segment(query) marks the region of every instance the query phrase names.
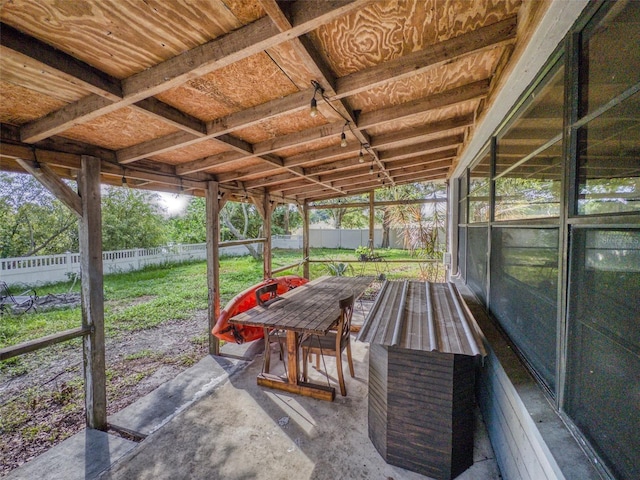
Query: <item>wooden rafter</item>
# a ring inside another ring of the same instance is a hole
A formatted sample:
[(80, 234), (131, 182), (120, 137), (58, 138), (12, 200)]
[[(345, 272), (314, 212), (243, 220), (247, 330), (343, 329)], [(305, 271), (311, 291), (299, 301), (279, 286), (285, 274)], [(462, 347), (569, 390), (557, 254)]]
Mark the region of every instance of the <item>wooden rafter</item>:
[[(259, 196), (296, 194), (296, 198), (311, 198), (315, 194), (344, 196), (355, 188), (349, 182), (373, 166), (385, 185), (406, 181), (399, 170), (457, 158), (472, 134), (476, 119), (486, 108), (501, 72), (509, 71), (509, 61), (520, 36), (522, 9), (514, 6), (492, 6), (485, 18), (469, 10), (466, 15), (475, 15), (473, 26), (438, 32), (438, 38), (420, 34), (399, 50), (379, 51), (356, 66), (354, 56), (341, 65), (340, 49), (352, 47), (334, 37), (348, 23), (368, 28), (379, 21), (400, 32), (419, 20), (426, 31), (434, 27), (418, 13), (400, 13), (396, 24), (374, 0), (348, 0), (279, 2), (275, 0), (258, 0), (261, 8), (244, 17), (241, 6), (227, 7), (230, 20), (208, 39), (202, 36), (172, 56), (145, 59), (146, 65), (132, 63), (128, 74), (105, 73), (117, 71), (86, 54), (77, 58), (65, 40), (58, 41), (49, 29), (22, 28), (17, 17), (3, 16), (1, 48), (12, 57), (7, 65), (11, 80), (26, 86), (41, 65), (48, 78), (37, 84), (36, 92), (47, 95), (47, 85), (60, 85), (62, 104), (48, 109), (51, 113), (16, 123), (16, 134), (2, 126), (2, 143), (10, 139), (10, 149), (34, 144), (56, 174), (74, 177), (78, 161), (59, 161), (68, 153), (102, 158), (101, 177), (105, 183), (118, 184), (124, 175), (134, 187), (188, 192), (202, 195), (208, 181), (215, 181), (222, 190)], [(287, 86), (278, 96), (262, 92), (244, 100), (217, 88), (218, 70), (229, 67), (246, 76), (245, 66), (267, 64), (280, 71)], [(72, 140), (76, 137), (86, 141), (105, 124), (125, 118), (150, 118), (148, 133), (124, 142), (113, 150)], [(546, 130), (556, 128), (557, 118), (540, 118), (501, 151), (517, 155)], [(292, 126), (303, 116), (316, 89), (308, 81), (312, 78), (322, 90), (316, 97), (324, 125), (302, 120), (297, 131)], [(194, 101), (207, 101), (204, 95), (228, 105), (199, 114)], [(70, 34), (90, 38), (93, 34), (82, 24), (70, 22)], [(349, 139), (346, 148), (335, 145), (345, 128)], [(10, 153), (11, 160), (3, 169), (23, 169)], [(29, 74), (20, 80), (20, 59), (25, 61)], [(438, 86), (436, 93), (426, 93), (425, 81)], [(358, 155), (363, 144), (367, 146), (363, 164)], [(191, 98), (183, 101), (180, 92)]]

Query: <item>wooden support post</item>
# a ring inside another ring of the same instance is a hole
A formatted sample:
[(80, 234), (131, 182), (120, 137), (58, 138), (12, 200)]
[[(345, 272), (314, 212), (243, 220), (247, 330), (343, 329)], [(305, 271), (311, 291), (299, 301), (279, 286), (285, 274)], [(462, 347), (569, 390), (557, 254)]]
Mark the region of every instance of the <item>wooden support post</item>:
[(272, 243), (271, 224), (273, 209), (273, 203), (266, 194), (263, 199), (263, 209), (264, 214), (263, 219), (263, 235), (265, 239), (263, 250), (263, 277), (267, 279), (272, 277)]
[(368, 246), (372, 255), (373, 255), (374, 251), (374, 223), (375, 219), (374, 200), (374, 191), (369, 192), (369, 235)]
[(86, 423), (87, 427), (102, 430), (107, 430), (104, 313), (102, 244), (100, 174), (100, 159), (82, 155), (78, 182), (82, 211), (79, 229), (82, 305), (82, 327), (91, 331), (89, 335), (84, 337), (83, 342)]
[(303, 275), (305, 279), (310, 279), (310, 272), (309, 263), (310, 251), (309, 244), (310, 246), (309, 231), (309, 208), (308, 201), (305, 200), (303, 206), (303, 270)]
[(207, 272), (208, 294), (208, 317), (209, 353), (215, 355), (220, 355), (220, 343), (218, 338), (212, 335), (212, 331), (216, 321), (220, 313), (220, 285), (219, 262), (219, 241), (220, 237), (219, 216), (220, 210), (225, 203), (223, 199), (219, 199), (219, 186), (217, 182), (210, 181), (207, 183), (206, 198), (206, 208)]

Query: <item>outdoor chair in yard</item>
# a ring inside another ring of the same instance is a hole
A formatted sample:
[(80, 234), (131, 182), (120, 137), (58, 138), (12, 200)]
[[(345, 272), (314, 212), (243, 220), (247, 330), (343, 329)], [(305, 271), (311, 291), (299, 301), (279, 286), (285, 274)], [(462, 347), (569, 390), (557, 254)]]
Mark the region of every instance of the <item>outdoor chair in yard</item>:
[[(271, 352), (270, 347), (271, 343), (278, 343), (280, 351), (280, 360), (283, 360), (284, 356), (283, 341), (286, 341), (286, 332), (281, 330), (264, 328), (265, 349), (264, 352), (264, 372), (269, 374), (270, 368), (270, 362)], [(275, 283), (263, 286), (255, 291), (256, 299), (256, 304), (262, 306), (267, 306), (278, 298), (277, 292), (278, 284)]]
[[(354, 295), (339, 301), (340, 311), (340, 317), (336, 332), (330, 332), (325, 336), (314, 335), (310, 336), (301, 342), (303, 362), (303, 376), (305, 383), (307, 380), (307, 364), (310, 355), (316, 353), (316, 368), (320, 370), (320, 357), (326, 354), (331, 355), (335, 355), (338, 379), (342, 396), (346, 396), (346, 390), (342, 366), (342, 353), (346, 348), (349, 368), (351, 377), (355, 377), (350, 342), (350, 336), (351, 324), (354, 306)], [(328, 376), (325, 365), (325, 374)]]

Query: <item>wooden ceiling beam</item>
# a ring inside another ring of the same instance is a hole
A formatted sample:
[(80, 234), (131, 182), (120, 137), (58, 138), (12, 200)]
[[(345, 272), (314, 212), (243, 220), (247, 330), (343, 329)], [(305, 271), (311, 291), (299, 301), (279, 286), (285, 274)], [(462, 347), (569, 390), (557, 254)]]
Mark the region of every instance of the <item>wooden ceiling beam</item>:
[(449, 150), (453, 147), (457, 147), (463, 143), (464, 139), (464, 135), (456, 135), (449, 137), (445, 137), (430, 141), (409, 146), (391, 149), (383, 152), (381, 152), (381, 160), (385, 162), (392, 160), (399, 160), (419, 156), (429, 152), (434, 152), (442, 150)]
[(425, 111), (436, 109), (482, 98), (488, 94), (490, 83), (489, 79), (485, 79), (451, 89), (423, 98), (397, 105), (361, 114), (358, 124), (358, 128), (364, 129), (385, 123), (421, 113)]
[(366, 161), (360, 162), (358, 157), (353, 157), (351, 158), (345, 159), (312, 167), (308, 167), (304, 168), (305, 173), (309, 175), (320, 174), (337, 171), (351, 170), (360, 166), (367, 163)]
[(443, 168), (443, 169), (427, 172), (423, 175), (419, 174), (411, 174), (394, 176), (394, 177), (398, 183), (407, 184), (423, 182), (427, 182), (439, 180), (446, 180), (448, 177), (450, 172), (450, 168)]
[[(448, 130), (468, 126), (473, 123), (473, 115), (466, 115), (460, 117), (431, 124), (421, 127), (383, 135), (371, 137), (372, 146), (381, 150), (389, 146), (401, 146), (415, 143), (426, 137), (438, 133), (442, 134)], [(341, 121), (284, 136), (279, 137), (263, 142), (254, 145), (254, 154), (258, 155), (268, 153), (295, 146), (303, 145), (326, 137), (339, 135), (344, 125)], [(347, 146), (347, 150), (336, 147), (330, 147), (311, 153), (312, 157), (307, 156), (311, 154), (301, 154), (285, 159), (285, 165), (304, 165), (307, 161), (328, 160), (333, 156), (338, 156), (342, 153), (359, 151), (359, 144)], [(202, 159), (179, 165), (182, 171), (190, 173), (206, 169), (212, 166)], [(250, 155), (234, 157), (233, 159), (250, 158)]]
[(423, 73), (428, 70), (452, 61), (457, 58), (505, 43), (515, 41), (517, 29), (517, 16), (514, 15), (503, 20), (430, 46), (424, 49), (386, 62), (381, 65), (362, 70), (338, 79), (335, 98), (340, 98), (362, 92), (388, 82), (391, 76), (395, 80)]
[[(275, 116), (288, 114), (308, 108), (309, 100), (313, 95), (313, 89), (308, 89), (286, 97), (274, 100), (258, 106), (217, 119), (207, 124), (207, 139), (222, 134), (227, 134), (241, 128), (245, 128)], [(294, 48), (308, 69), (318, 75), (318, 81), (325, 90), (325, 95), (330, 98), (337, 96), (333, 86), (337, 80), (331, 77), (328, 69), (310, 43), (302, 37), (292, 40)], [(375, 142), (362, 131), (374, 124), (370, 123), (372, 116), (361, 118), (356, 122), (353, 113), (345, 102), (340, 99), (335, 106), (341, 115), (354, 127), (352, 131), (360, 143), (371, 145), (374, 158), (380, 167), (383, 167), (376, 151)], [(464, 92), (451, 92), (449, 96), (453, 96), (452, 102), (456, 103), (485, 95), (489, 90), (489, 82), (486, 80), (467, 86), (467, 94), (472, 97), (464, 96)], [(475, 34), (471, 42), (490, 42), (498, 32), (511, 32), (514, 17), (490, 26), (490, 30)], [(286, 16), (274, 0), (263, 0), (263, 6), (280, 29), (287, 21)], [(375, 82), (371, 84), (365, 83), (354, 85), (352, 91), (344, 91), (345, 96), (372, 88)], [(384, 81), (396, 80), (397, 72), (393, 69), (379, 67), (384, 74)], [(408, 104), (387, 109), (387, 114), (397, 117), (398, 109), (415, 107), (415, 101)], [(304, 141), (303, 135), (307, 135), (312, 139), (316, 139), (319, 131), (315, 129), (308, 134), (299, 133), (297, 137), (291, 137), (291, 141)], [(260, 155), (261, 151), (272, 152), (276, 150), (267, 142), (254, 151), (254, 155)], [(153, 143), (148, 143), (146, 150), (138, 155), (152, 155), (158, 153), (153, 151)], [(331, 135), (336, 135), (343, 129), (332, 123)], [(437, 97), (432, 108), (438, 108), (446, 105)], [(381, 82), (381, 74), (377, 73), (370, 76)], [(286, 148), (296, 143), (281, 143), (281, 148)], [(468, 124), (469, 118), (465, 116), (461, 123)], [(419, 112), (408, 111), (405, 116)], [(422, 103), (418, 103), (418, 108), (425, 108)], [(360, 81), (365, 82), (368, 77), (364, 76)], [(445, 57), (449, 62), (452, 57)], [(460, 40), (453, 39), (458, 44)], [(160, 145), (163, 139), (158, 139)], [(175, 149), (181, 146), (177, 143)], [(447, 52), (446, 47), (443, 52)], [(439, 96), (444, 97), (444, 93)]]
[(426, 166), (431, 167), (431, 165), (442, 161), (447, 161), (451, 162), (457, 155), (457, 153), (454, 149), (453, 151), (446, 151), (428, 154), (421, 156), (403, 160), (394, 161), (386, 163), (387, 168), (391, 171), (412, 166)]
[[(356, 117), (353, 111), (346, 101), (336, 97), (336, 93), (335, 86), (337, 81), (331, 70), (317, 51), (311, 41), (305, 37), (301, 36), (292, 40), (291, 44), (305, 67), (314, 75), (315, 79), (323, 90), (321, 96), (335, 97), (335, 102), (330, 104), (339, 116), (347, 123), (356, 125)], [(278, 4), (275, 0), (260, 0), (263, 7), (276, 26), (284, 32), (293, 26), (289, 24), (289, 20)], [(368, 145), (370, 141), (366, 133), (358, 129), (353, 129), (352, 132), (361, 144)], [(375, 151), (371, 150), (371, 154), (382, 170), (384, 168)]]
[(293, 174), (289, 172), (285, 173), (269, 176), (256, 180), (253, 180), (244, 182), (247, 189), (262, 188), (269, 187), (285, 183), (299, 179), (300, 177)]
[(174, 57), (121, 81), (122, 98), (118, 95), (109, 99), (93, 94), (58, 110), (42, 118), (29, 123), (22, 127), (21, 135), (24, 142), (33, 143), (64, 131), (77, 124), (85, 122), (148, 98), (180, 85), (193, 78), (201, 76), (224, 67), (317, 28), (369, 3), (372, 0), (338, 0), (340, 1), (305, 3), (304, 8), (299, 5), (292, 9), (292, 28), (282, 33), (269, 18), (265, 17), (245, 26)]
[(437, 135), (439, 136), (451, 130), (455, 130), (473, 125), (474, 121), (474, 114), (466, 115), (428, 124), (423, 126), (375, 136), (371, 137), (371, 144), (372, 148), (381, 149), (410, 145)]
[(17, 53), (28, 57), (46, 66), (48, 73), (53, 73), (58, 77), (68, 82), (81, 86), (94, 94), (116, 102), (122, 98), (122, 88), (120, 80), (105, 73), (69, 55), (19, 31), (8, 25), (0, 22), (0, 45)]
[[(141, 169), (138, 165), (134, 168), (120, 166), (106, 161), (101, 161), (101, 174), (130, 178), (142, 181), (147, 181), (177, 187), (181, 185), (186, 188), (206, 188), (206, 181), (211, 177), (207, 175), (198, 175), (196, 179), (177, 177), (172, 168), (162, 171), (153, 165), (147, 170)], [(63, 167), (72, 170), (79, 170), (81, 155), (40, 149), (31, 146), (0, 143), (0, 157), (26, 160), (32, 162), (36, 160), (41, 164), (55, 168)]]
[[(372, 181), (360, 184), (352, 188), (346, 189), (343, 197), (361, 194), (370, 192), (379, 188), (383, 188), (391, 186), (377, 180), (372, 180)], [(317, 201), (336, 198), (334, 194), (327, 192), (321, 193), (310, 191), (304, 191), (296, 194), (296, 201), (300, 202), (307, 201)], [(408, 179), (393, 177), (397, 185), (420, 182), (443, 180), (446, 178), (446, 173), (437, 173), (439, 174), (428, 175), (423, 177), (412, 179), (411, 177)]]
[(275, 152), (286, 148), (302, 146), (326, 138), (339, 136), (344, 125), (344, 121), (340, 121), (285, 135), (254, 144), (254, 153), (258, 155)]

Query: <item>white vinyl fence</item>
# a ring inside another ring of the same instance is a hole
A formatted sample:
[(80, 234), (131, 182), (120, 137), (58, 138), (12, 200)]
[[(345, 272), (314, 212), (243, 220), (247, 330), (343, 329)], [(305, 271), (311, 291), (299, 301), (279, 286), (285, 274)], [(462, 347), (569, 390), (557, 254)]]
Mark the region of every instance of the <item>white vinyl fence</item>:
[[(80, 273), (80, 257), (78, 253), (66, 253), (64, 254), (0, 259), (0, 279), (9, 285), (16, 284), (37, 285), (68, 280)], [(105, 274), (126, 272), (141, 269), (149, 265), (157, 265), (206, 259), (206, 244), (176, 245), (144, 249), (137, 249), (103, 252), (103, 270)], [(354, 249), (361, 245), (368, 245), (368, 230), (333, 230), (315, 229), (310, 231), (310, 246), (321, 248), (343, 248)], [(273, 248), (302, 249), (302, 235), (279, 236), (275, 235), (271, 238)], [(243, 256), (249, 253), (244, 245), (220, 247), (220, 256)], [(397, 236), (392, 230), (391, 237), (391, 247), (402, 248)], [(375, 247), (380, 245), (382, 234), (380, 228), (374, 231)]]

